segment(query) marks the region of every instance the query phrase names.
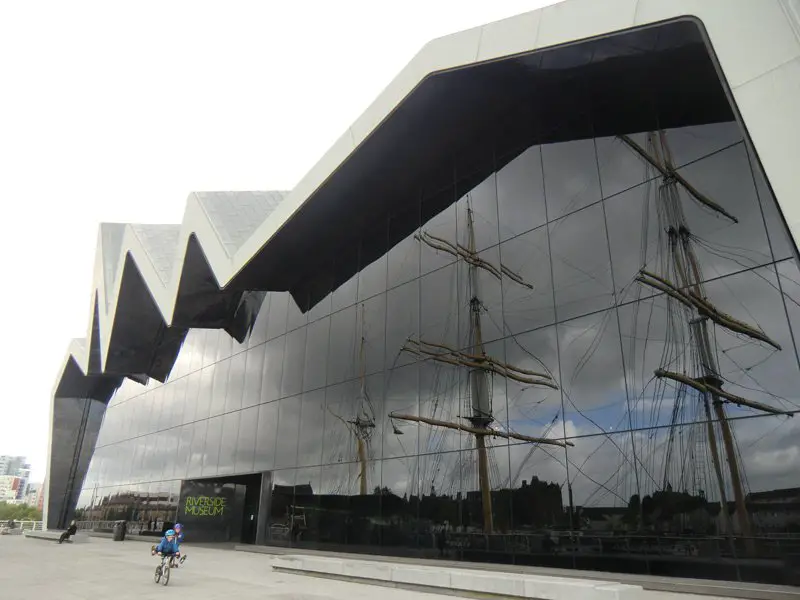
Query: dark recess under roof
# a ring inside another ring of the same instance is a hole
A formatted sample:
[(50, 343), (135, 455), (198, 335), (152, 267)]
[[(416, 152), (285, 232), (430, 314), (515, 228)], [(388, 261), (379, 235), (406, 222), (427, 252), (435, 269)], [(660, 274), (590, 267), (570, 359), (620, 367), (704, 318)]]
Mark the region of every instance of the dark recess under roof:
[(268, 242), (268, 251), (258, 253), (230, 284), (235, 289), (288, 290), (304, 312), (443, 209), (531, 145), (733, 120), (734, 115), (697, 23), (683, 20), (432, 75), (425, 79), (346, 160)]

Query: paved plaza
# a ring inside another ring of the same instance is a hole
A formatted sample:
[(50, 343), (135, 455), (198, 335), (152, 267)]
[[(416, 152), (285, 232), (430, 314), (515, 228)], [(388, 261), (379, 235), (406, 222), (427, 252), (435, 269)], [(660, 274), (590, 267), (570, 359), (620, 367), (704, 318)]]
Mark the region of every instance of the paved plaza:
[(172, 592), (193, 600), (225, 599), (300, 600), (373, 600), (379, 597), (383, 600), (452, 600), (451, 596), (428, 594), (272, 572), (270, 556), (234, 551), (186, 546), (187, 560), (183, 568), (173, 572), (167, 588), (155, 584), (152, 576), (157, 560), (149, 555), (149, 544), (135, 541), (115, 542), (102, 538), (92, 538), (88, 543), (59, 545), (51, 541), (26, 539), (21, 536), (0, 536), (0, 597), (17, 600), (67, 600), (93, 598), (109, 598), (114, 600), (164, 598)]

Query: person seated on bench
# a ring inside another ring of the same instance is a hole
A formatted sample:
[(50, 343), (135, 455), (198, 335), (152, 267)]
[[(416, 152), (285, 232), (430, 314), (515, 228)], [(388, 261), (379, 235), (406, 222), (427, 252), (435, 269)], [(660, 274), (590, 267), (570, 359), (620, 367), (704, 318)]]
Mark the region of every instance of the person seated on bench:
[(64, 541), (69, 539), (71, 536), (76, 534), (77, 528), (76, 521), (72, 520), (67, 530), (62, 533), (59, 539), (59, 544), (63, 543)]

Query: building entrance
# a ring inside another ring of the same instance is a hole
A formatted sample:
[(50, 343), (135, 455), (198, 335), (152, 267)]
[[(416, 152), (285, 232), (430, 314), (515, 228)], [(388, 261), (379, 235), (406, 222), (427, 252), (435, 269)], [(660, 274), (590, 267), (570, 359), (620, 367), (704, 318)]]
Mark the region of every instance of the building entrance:
[(268, 510), (268, 507), (260, 507), (263, 473), (254, 474), (187, 480), (182, 481), (178, 512), (178, 521), (185, 525), (187, 533), (187, 542), (214, 543), (256, 543), (260, 510)]

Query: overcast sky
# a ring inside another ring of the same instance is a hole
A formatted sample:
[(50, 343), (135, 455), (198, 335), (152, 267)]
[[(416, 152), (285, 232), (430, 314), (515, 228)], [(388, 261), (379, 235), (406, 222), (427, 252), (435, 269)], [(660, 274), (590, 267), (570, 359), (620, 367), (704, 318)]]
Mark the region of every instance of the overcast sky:
[(50, 393), (71, 338), (85, 336), (97, 226), (101, 222), (179, 223), (189, 191), (290, 189), (429, 39), (550, 4), (553, 0), (435, 0), (388, 4), (354, 0), (277, 2), (228, 0), (110, 1), (0, 1), (0, 187), (3, 211), (0, 253), (5, 321), (0, 361), (3, 382), (0, 397), (0, 454), (24, 454), (33, 462), (35, 480), (45, 478)]

